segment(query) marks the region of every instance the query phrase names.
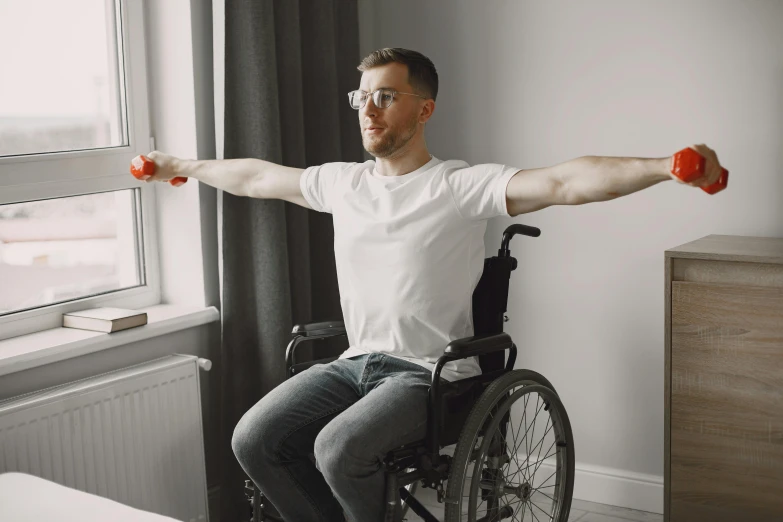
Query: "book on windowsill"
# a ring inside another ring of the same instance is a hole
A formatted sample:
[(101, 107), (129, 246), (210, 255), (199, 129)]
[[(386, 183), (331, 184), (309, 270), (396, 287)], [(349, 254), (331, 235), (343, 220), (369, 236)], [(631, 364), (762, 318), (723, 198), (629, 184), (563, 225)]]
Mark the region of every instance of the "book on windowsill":
[(63, 327), (73, 328), (110, 333), (147, 324), (147, 313), (129, 309), (103, 307), (63, 313)]

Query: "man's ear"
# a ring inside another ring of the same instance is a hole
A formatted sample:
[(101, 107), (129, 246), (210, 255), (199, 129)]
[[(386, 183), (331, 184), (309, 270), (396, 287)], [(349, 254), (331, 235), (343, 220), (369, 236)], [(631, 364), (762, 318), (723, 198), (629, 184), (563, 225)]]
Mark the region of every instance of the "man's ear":
[(435, 108), (435, 104), (434, 100), (427, 99), (422, 107), (419, 123), (426, 123), (432, 116), (434, 112)]

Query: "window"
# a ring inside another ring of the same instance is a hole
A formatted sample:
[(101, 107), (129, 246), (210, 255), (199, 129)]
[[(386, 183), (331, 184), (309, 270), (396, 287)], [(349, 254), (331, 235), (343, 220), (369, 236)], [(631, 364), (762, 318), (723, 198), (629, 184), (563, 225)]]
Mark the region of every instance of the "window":
[(0, 315), (139, 286), (144, 280), (136, 240), (138, 236), (135, 217), (135, 190), (127, 189), (118, 191), (61, 198), (0, 206), (0, 280), (7, 281), (0, 295)]
[(0, 83), (0, 156), (31, 154), (46, 152), (82, 150), (127, 145), (122, 85), (120, 46), (113, 4), (103, 0), (1, 0), (0, 5), (0, 68), (7, 80)]
[(159, 295), (153, 209), (153, 187), (139, 183), (127, 172), (131, 158), (150, 149), (142, 2), (119, 0), (0, 0), (0, 68), (4, 78), (0, 85), (0, 339), (61, 326), (63, 312), (98, 306), (140, 307), (159, 303)]

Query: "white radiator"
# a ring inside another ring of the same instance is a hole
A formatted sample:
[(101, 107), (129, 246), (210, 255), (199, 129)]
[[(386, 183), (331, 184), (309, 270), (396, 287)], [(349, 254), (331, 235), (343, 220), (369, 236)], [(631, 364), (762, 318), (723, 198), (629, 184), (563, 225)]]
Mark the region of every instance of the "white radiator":
[(177, 354), (71, 383), (0, 401), (0, 472), (17, 471), (41, 477), (69, 487), (111, 499), (130, 506), (189, 522), (208, 520), (205, 462), (199, 386), (199, 368), (210, 369), (210, 361), (192, 356)]

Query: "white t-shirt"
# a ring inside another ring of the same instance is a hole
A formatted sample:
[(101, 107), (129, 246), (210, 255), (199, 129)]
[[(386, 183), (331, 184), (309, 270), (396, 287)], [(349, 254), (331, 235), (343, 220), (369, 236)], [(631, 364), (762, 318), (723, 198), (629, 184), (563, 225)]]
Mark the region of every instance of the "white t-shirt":
[[(315, 211), (333, 213), (335, 258), (341, 303), (349, 346), (339, 359), (376, 352), (400, 358), (432, 370), (450, 341), (473, 335), (472, 294), (482, 274), (485, 255), (484, 235), (488, 218), (508, 215), (506, 204), (506, 185), (519, 168), (496, 164), (469, 165), (461, 160), (442, 161), (432, 156), (430, 161), (415, 171), (399, 176), (382, 176), (375, 171), (375, 160), (358, 163), (335, 162), (307, 168), (300, 178), (301, 193)], [(445, 364), (440, 377), (452, 381), (481, 374), (477, 356)]]

